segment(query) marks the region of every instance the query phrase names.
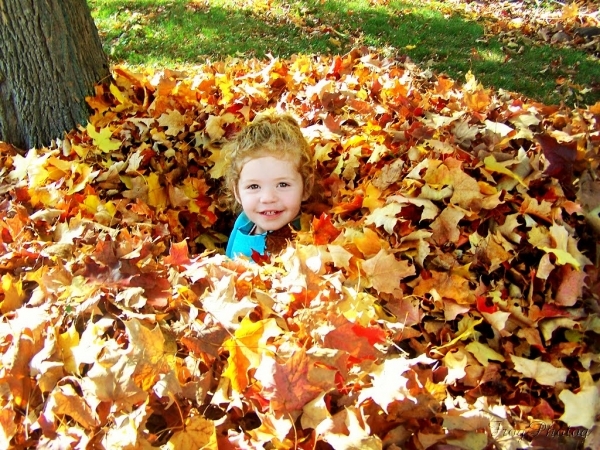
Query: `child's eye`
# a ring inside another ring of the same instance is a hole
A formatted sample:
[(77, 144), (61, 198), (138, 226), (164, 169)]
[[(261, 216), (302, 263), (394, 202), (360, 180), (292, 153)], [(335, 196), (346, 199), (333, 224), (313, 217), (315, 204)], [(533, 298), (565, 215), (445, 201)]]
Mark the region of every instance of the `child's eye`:
[(259, 189), (259, 185), (255, 184), (250, 184), (252, 185), (247, 186), (247, 189), (252, 190)]
[(285, 182), (281, 182), (278, 184), (278, 188), (279, 187), (283, 188), (291, 186), (288, 184), (290, 183)]

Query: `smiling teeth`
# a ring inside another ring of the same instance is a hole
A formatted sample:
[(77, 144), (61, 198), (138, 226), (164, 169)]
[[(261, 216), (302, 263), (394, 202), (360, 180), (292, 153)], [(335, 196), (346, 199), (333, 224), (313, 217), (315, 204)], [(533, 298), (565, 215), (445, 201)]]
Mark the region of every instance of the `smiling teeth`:
[(274, 215), (278, 213), (275, 211), (267, 211), (262, 213), (265, 215)]

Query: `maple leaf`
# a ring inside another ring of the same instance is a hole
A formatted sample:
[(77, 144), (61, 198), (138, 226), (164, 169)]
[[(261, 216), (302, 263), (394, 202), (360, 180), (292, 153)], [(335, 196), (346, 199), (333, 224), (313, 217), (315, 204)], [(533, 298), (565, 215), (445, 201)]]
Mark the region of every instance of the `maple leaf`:
[(168, 352), (165, 346), (165, 338), (159, 326), (149, 329), (136, 319), (133, 319), (125, 323), (129, 335), (131, 346), (131, 351), (129, 354), (129, 359), (131, 363), (135, 363), (135, 370), (132, 376), (136, 383), (143, 388), (145, 391), (155, 384), (160, 373), (166, 372), (172, 368), (169, 363)]
[(250, 300), (245, 298), (239, 302), (235, 296), (235, 286), (231, 276), (225, 276), (216, 283), (214, 290), (208, 292), (201, 300), (203, 309), (214, 317), (215, 321), (222, 325), (227, 329), (234, 330), (240, 326), (240, 321), (245, 318), (248, 313), (256, 308), (257, 305)]
[(43, 415), (46, 419), (52, 422), (55, 416), (62, 416), (67, 415), (71, 417), (85, 428), (91, 428), (99, 425), (99, 419), (90, 407), (72, 385), (64, 385), (62, 386), (57, 386), (51, 393), (44, 410)]
[(344, 350), (357, 359), (369, 359), (373, 360), (381, 353), (373, 345), (372, 338), (361, 328), (350, 322), (342, 322), (342, 324), (337, 326), (335, 329), (327, 333), (324, 338), (324, 343), (326, 347)]
[(262, 354), (272, 352), (266, 342), (272, 337), (278, 336), (282, 331), (276, 324), (275, 319), (270, 319), (254, 323), (247, 318), (243, 318), (239, 328), (235, 332), (234, 337), (228, 340), (223, 344), (223, 348), (229, 351), (228, 366), (222, 375), (231, 381), (232, 388), (239, 392), (243, 392), (249, 384), (248, 370), (259, 366)]
[(58, 335), (57, 338), (57, 343), (61, 352), (64, 364), (64, 367), (67, 373), (78, 375), (79, 371), (73, 349), (77, 347), (79, 343), (80, 337), (74, 326), (70, 326), (65, 332)]
[(376, 365), (369, 373), (372, 379), (372, 387), (363, 389), (360, 394), (358, 399), (359, 403), (371, 398), (376, 403), (388, 414), (388, 407), (392, 402), (407, 399), (415, 399), (407, 386), (410, 380), (402, 375), (411, 369), (411, 367), (417, 364), (434, 364), (434, 360), (423, 355), (417, 359), (395, 358), (385, 359), (382, 364)]
[(574, 306), (577, 301), (582, 297), (585, 284), (585, 280), (588, 275), (584, 272), (574, 270), (569, 266), (563, 266), (561, 271), (560, 271), (563, 276), (560, 285), (557, 290), (555, 300), (560, 305), (569, 307)]
[(361, 266), (373, 286), (378, 292), (393, 293), (399, 290), (400, 279), (415, 275), (416, 271), (414, 266), (410, 265), (408, 261), (402, 260), (398, 261), (393, 254), (381, 249), (375, 256), (366, 260)]
[(449, 370), (443, 382), (450, 385), (456, 381), (462, 379), (467, 373), (465, 369), (467, 365), (468, 361), (468, 355), (461, 348), (456, 351), (450, 351), (445, 354), (443, 359), (445, 367)]
[(449, 207), (444, 209), (431, 225), (431, 228), (433, 232), (432, 238), (435, 240), (437, 244), (442, 245), (448, 242), (457, 243), (460, 236), (460, 229), (457, 225), (465, 215), (464, 211), (453, 207)]
[(277, 445), (280, 443), (289, 442), (288, 435), (293, 426), (290, 416), (286, 415), (279, 416), (270, 412), (266, 414), (257, 414), (261, 423), (260, 427), (250, 430), (248, 434), (252, 437), (252, 444), (263, 447), (267, 444), (270, 445), (272, 444)]
[(402, 206), (400, 204), (393, 202), (383, 207), (376, 209), (365, 218), (365, 225), (373, 224), (383, 227), (389, 234), (393, 234), (395, 225), (396, 225), (399, 219), (395, 216), (402, 210)]
[(577, 144), (574, 142), (570, 144), (558, 143), (556, 139), (546, 134), (541, 134), (535, 137), (542, 149), (543, 153), (549, 164), (544, 174), (551, 177), (558, 179), (565, 190), (568, 197), (572, 198), (574, 196), (573, 179), (574, 164), (577, 156)]
[(333, 223), (329, 215), (323, 213), (318, 219), (314, 218), (312, 223), (314, 239), (316, 245), (321, 245), (326, 244), (333, 241), (341, 232), (341, 230), (338, 230), (333, 224)]
[(564, 382), (570, 371), (563, 367), (557, 367), (549, 363), (543, 361), (539, 358), (532, 360), (511, 355), (511, 359), (514, 364), (516, 370), (521, 373), (526, 377), (535, 379), (539, 384), (553, 386), (560, 382)]
[[(261, 395), (269, 401), (270, 410), (279, 413), (291, 414), (300, 410), (310, 401), (314, 399), (320, 392), (329, 390), (327, 386), (322, 383), (316, 384), (310, 374), (317, 371), (311, 363), (304, 349), (298, 348), (288, 357), (284, 359), (283, 363), (277, 362), (273, 357), (266, 357), (262, 359), (255, 373), (255, 378), (262, 384)], [(333, 376), (331, 376), (329, 388), (333, 388)]]
[(509, 169), (504, 165), (497, 162), (493, 156), (487, 156), (484, 160), (485, 168), (488, 170), (500, 173), (508, 176), (513, 178), (523, 186), (527, 188), (528, 186), (520, 176), (514, 171)]
[(593, 381), (589, 372), (583, 372), (578, 374), (582, 385), (578, 392), (574, 393), (567, 389), (562, 390), (558, 396), (565, 406), (565, 410), (563, 414), (559, 419), (564, 422), (570, 427), (582, 427), (590, 429), (596, 424), (596, 418), (600, 409), (599, 392), (598, 387)]
[(208, 134), (211, 140), (217, 140), (223, 137), (226, 132), (224, 128), (227, 124), (234, 122), (235, 116), (231, 113), (227, 113), (220, 116), (210, 115), (206, 122), (205, 130)]
[(170, 450), (199, 449), (214, 450), (218, 449), (216, 434), (216, 430), (214, 422), (207, 419), (198, 414), (187, 418), (184, 425), (184, 429), (175, 432), (164, 447)]
[(158, 209), (163, 209), (167, 206), (168, 202), (167, 194), (163, 186), (161, 186), (159, 176), (155, 173), (151, 173), (146, 180), (148, 188), (148, 205), (152, 206)]
[(92, 137), (95, 146), (105, 153), (109, 153), (113, 151), (118, 150), (121, 146), (121, 142), (114, 139), (112, 139), (113, 131), (109, 127), (103, 128), (98, 132), (96, 130), (94, 126), (89, 122), (86, 129), (89, 136)]
[(468, 343), (464, 348), (469, 351), (483, 366), (487, 366), (489, 364), (489, 360), (504, 362), (505, 358), (500, 354), (492, 349), (487, 345), (475, 341)]
[(10, 443), (12, 439), (17, 433), (17, 426), (14, 421), (16, 414), (12, 409), (4, 408), (0, 411), (0, 444), (4, 448), (10, 448), (11, 444)]
[(169, 256), (165, 257), (163, 261), (166, 264), (171, 264), (175, 265), (184, 266), (188, 265), (192, 262), (189, 257), (189, 251), (187, 241), (183, 240), (183, 241), (176, 243), (172, 244), (169, 252)]
[(406, 204), (410, 204), (424, 208), (420, 219), (423, 220), (434, 219), (439, 213), (439, 209), (431, 200), (426, 198), (422, 198), (421, 195), (417, 198), (414, 198), (402, 195), (395, 195), (387, 198), (387, 202), (396, 202), (402, 205)]
[(371, 435), (368, 425), (364, 421), (359, 419), (361, 413), (354, 408), (345, 408), (342, 412), (338, 413), (331, 421), (336, 425), (334, 430), (330, 431), (324, 436), (324, 440), (336, 450), (351, 449), (378, 450), (382, 448), (382, 443), (379, 437)]
[(452, 179), (453, 194), (450, 199), (450, 202), (467, 210), (479, 211), (481, 207), (480, 203), (483, 198), (479, 185), (475, 179), (458, 168), (454, 168), (450, 170), (450, 175)]
[(475, 302), (476, 298), (472, 292), (468, 289), (468, 280), (462, 276), (457, 274), (449, 274), (444, 272), (432, 271), (431, 278), (425, 279), (420, 281), (413, 291), (413, 295), (421, 296), (427, 293), (437, 294), (443, 298), (448, 298), (454, 300), (460, 304), (471, 304)]
[(476, 337), (479, 333), (474, 328), (481, 323), (484, 319), (476, 319), (466, 316), (459, 322), (459, 326), (455, 338), (443, 345), (436, 348), (440, 349), (450, 347), (455, 345), (460, 341)]
[(226, 165), (226, 161), (223, 154), (221, 150), (217, 149), (211, 149), (211, 154), (208, 159), (213, 162), (213, 166), (209, 171), (210, 178), (218, 179), (223, 177)]
[(331, 415), (327, 407), (325, 399), (326, 392), (320, 392), (314, 399), (304, 405), (302, 414), (300, 420), (303, 428), (313, 428), (317, 434), (322, 434), (329, 425), (331, 419)]
[(158, 124), (163, 127), (167, 127), (165, 134), (169, 136), (175, 136), (180, 133), (184, 131), (186, 123), (186, 117), (177, 110), (172, 110), (167, 113), (163, 113), (158, 119)]
[(16, 280), (9, 274), (4, 274), (1, 279), (1, 285), (4, 298), (0, 304), (0, 311), (5, 314), (20, 308), (23, 304), (26, 297), (21, 280)]

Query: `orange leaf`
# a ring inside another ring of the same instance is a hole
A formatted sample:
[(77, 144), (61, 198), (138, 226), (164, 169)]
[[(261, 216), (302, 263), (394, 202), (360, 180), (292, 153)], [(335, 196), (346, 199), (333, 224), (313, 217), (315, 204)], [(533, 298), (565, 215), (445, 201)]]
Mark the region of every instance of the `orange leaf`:
[(188, 265), (192, 262), (189, 258), (189, 254), (187, 242), (185, 239), (183, 241), (176, 243), (172, 243), (169, 253), (169, 256), (165, 257), (163, 261), (166, 265), (167, 264), (182, 266)]
[(382, 249), (378, 254), (363, 263), (362, 267), (375, 289), (381, 293), (393, 293), (399, 290), (400, 286), (400, 280), (416, 273), (415, 267), (410, 265), (408, 262), (403, 260), (399, 261), (393, 255)]
[(341, 230), (338, 230), (333, 224), (330, 217), (324, 213), (318, 218), (314, 218), (312, 224), (313, 228), (314, 242), (317, 245), (322, 245), (327, 244), (333, 241), (341, 232)]
[[(261, 395), (270, 401), (270, 409), (277, 413), (293, 413), (299, 411), (309, 402), (315, 398), (323, 391), (325, 386), (313, 383), (310, 376), (311, 372), (316, 370), (302, 347), (295, 351), (281, 364), (271, 357), (263, 359), (255, 374), (256, 379), (262, 384)], [(331, 371), (331, 387), (333, 387), (334, 372)]]

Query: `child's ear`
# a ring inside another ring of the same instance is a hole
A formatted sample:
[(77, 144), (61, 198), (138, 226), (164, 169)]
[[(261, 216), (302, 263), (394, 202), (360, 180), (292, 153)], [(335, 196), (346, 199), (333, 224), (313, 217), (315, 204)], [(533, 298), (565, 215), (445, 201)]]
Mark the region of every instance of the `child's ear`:
[(241, 205), (241, 202), (239, 194), (238, 189), (236, 186), (233, 190), (234, 197), (237, 203)]

